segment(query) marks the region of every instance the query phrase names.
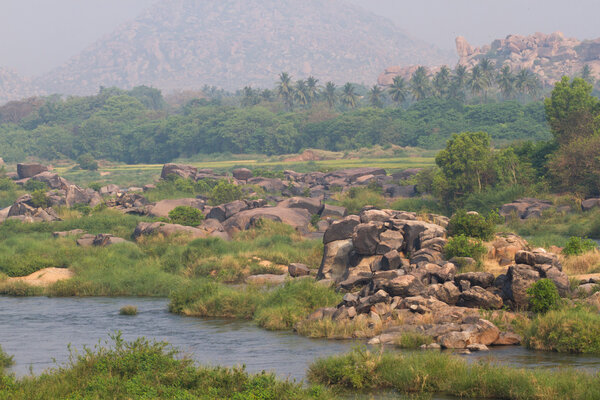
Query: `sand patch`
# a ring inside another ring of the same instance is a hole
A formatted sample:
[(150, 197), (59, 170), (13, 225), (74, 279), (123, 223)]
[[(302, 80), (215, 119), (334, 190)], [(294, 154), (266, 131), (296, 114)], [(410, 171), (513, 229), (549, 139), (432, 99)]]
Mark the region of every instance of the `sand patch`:
[(43, 287), (48, 286), (56, 282), (69, 279), (75, 276), (73, 272), (65, 268), (46, 268), (35, 272), (27, 276), (21, 277), (8, 278), (8, 282), (24, 282), (32, 286), (36, 286)]

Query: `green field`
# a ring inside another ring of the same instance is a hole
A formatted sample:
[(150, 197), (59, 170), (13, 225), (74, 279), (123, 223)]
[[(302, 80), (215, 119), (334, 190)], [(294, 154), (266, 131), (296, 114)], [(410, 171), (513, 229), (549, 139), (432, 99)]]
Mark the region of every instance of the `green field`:
[[(221, 172), (230, 171), (235, 168), (242, 167), (252, 169), (256, 168), (278, 170), (289, 169), (299, 172), (324, 171), (330, 171), (347, 168), (370, 167), (384, 168), (389, 172), (412, 168), (422, 168), (434, 165), (434, 157), (395, 157), (393, 158), (376, 158), (344, 159), (317, 161), (295, 162), (250, 159), (246, 160), (235, 160), (192, 162), (188, 163), (199, 168), (206, 168)], [(77, 184), (85, 186), (91, 182), (112, 183), (123, 186), (132, 185), (138, 186), (150, 183), (158, 178), (162, 168), (162, 164), (138, 164), (134, 165), (118, 164), (112, 164), (101, 168), (97, 171), (83, 171), (75, 168), (71, 165), (57, 167), (53, 170), (65, 178)]]

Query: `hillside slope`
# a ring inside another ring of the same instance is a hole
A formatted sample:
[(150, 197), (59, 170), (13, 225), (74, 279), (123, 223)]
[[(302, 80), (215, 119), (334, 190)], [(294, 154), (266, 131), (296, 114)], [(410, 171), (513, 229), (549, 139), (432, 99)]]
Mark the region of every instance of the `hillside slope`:
[(388, 20), (338, 0), (223, 0), (219, 1), (197, 0), (166, 0), (160, 2), (136, 19), (98, 41), (63, 66), (38, 79), (36, 83), (48, 91), (73, 94), (94, 94), (100, 86), (115, 86), (127, 88), (142, 84), (151, 85), (166, 90), (214, 85), (229, 89), (237, 89), (247, 85), (272, 87), (280, 71), (287, 71), (295, 77), (304, 77), (311, 74), (324, 81), (329, 80), (374, 83), (378, 73), (387, 66), (396, 63), (427, 64), (454, 63), (452, 55), (409, 37)]

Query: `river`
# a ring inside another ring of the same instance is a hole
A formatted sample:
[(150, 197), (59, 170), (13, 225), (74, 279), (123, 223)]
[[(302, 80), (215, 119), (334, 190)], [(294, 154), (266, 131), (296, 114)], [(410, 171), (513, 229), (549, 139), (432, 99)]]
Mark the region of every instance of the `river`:
[[(251, 322), (216, 319), (189, 318), (171, 314), (167, 310), (167, 299), (129, 298), (92, 298), (0, 297), (0, 343), (7, 354), (14, 355), (15, 363), (11, 370), (19, 377), (31, 373), (37, 374), (68, 360), (68, 345), (80, 350), (84, 345), (90, 346), (109, 339), (110, 334), (120, 329), (125, 340), (132, 340), (141, 336), (169, 343), (198, 362), (207, 365), (235, 366), (245, 364), (249, 372), (272, 371), (282, 378), (302, 380), (310, 363), (317, 358), (348, 351), (359, 342), (309, 339), (290, 332), (271, 332), (257, 327)], [(553, 368), (565, 366), (593, 371), (600, 371), (600, 357), (529, 351), (522, 347), (493, 348), (490, 352), (472, 354), (464, 357), (471, 362), (484, 359), (525, 368)], [(121, 316), (118, 309), (129, 304), (138, 306), (138, 314), (134, 316)]]

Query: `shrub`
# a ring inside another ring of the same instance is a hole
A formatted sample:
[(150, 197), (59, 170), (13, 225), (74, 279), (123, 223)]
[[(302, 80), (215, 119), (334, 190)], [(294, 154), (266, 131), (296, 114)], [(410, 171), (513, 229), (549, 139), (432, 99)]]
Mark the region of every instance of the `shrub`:
[(450, 259), (454, 257), (469, 257), (479, 261), (485, 253), (486, 255), (487, 250), (480, 239), (471, 238), (461, 233), (460, 235), (450, 238), (445, 246), (444, 251), (446, 258)]
[(121, 315), (131, 316), (136, 315), (138, 311), (136, 306), (131, 305), (127, 305), (120, 308), (119, 313)]
[(552, 310), (542, 315), (538, 315), (532, 322), (525, 332), (525, 344), (530, 348), (540, 350), (553, 351), (565, 353), (589, 353), (600, 354), (600, 336), (597, 334), (600, 329), (600, 315), (596, 312), (592, 312), (583, 308), (565, 308), (558, 310)]
[(0, 191), (12, 191), (17, 190), (17, 186), (12, 179), (8, 178), (0, 178)]
[(2, 369), (9, 367), (14, 364), (13, 356), (11, 356), (4, 352), (1, 345), (0, 346), (0, 373), (4, 370)]
[(395, 343), (399, 348), (412, 349), (416, 349), (423, 345), (428, 345), (433, 342), (433, 338), (429, 336), (420, 333), (414, 332), (406, 332), (397, 338)]
[(24, 189), (30, 192), (33, 192), (39, 190), (47, 191), (49, 189), (46, 183), (36, 180), (30, 179), (24, 184)]
[(492, 220), (494, 217), (487, 219), (479, 214), (468, 213), (464, 210), (459, 210), (450, 219), (447, 230), (449, 236), (465, 235), (471, 237), (478, 238), (484, 240), (489, 240), (493, 238), (494, 234), (494, 223)]
[(71, 209), (79, 212), (84, 216), (88, 216), (92, 211), (92, 209), (89, 205), (82, 203), (75, 203), (71, 208)]
[(43, 208), (47, 208), (49, 205), (49, 201), (46, 195), (46, 191), (43, 189), (38, 189), (40, 190), (36, 190), (31, 193), (32, 198), (31, 202), (34, 207)]
[(237, 200), (243, 199), (243, 194), (240, 187), (236, 185), (229, 183), (225, 181), (221, 181), (214, 187), (212, 189), (210, 193), (210, 198), (213, 204), (216, 205), (227, 203)]
[(99, 182), (90, 182), (87, 187), (97, 192), (99, 192), (103, 185)]
[(76, 160), (80, 169), (94, 171), (98, 169), (98, 164), (97, 162), (91, 154), (87, 153), (82, 155)]
[(545, 313), (551, 310), (556, 309), (559, 307), (561, 300), (556, 286), (552, 280), (548, 279), (541, 279), (527, 289), (527, 294), (530, 296), (529, 301), (531, 310), (536, 313)]
[(196, 226), (201, 224), (204, 219), (204, 215), (200, 210), (193, 207), (185, 206), (178, 206), (169, 212), (169, 218), (172, 223), (177, 224), (188, 226)]
[(589, 251), (596, 249), (596, 244), (593, 240), (579, 237), (575, 236), (570, 237), (562, 251), (563, 254), (568, 255), (580, 255)]

